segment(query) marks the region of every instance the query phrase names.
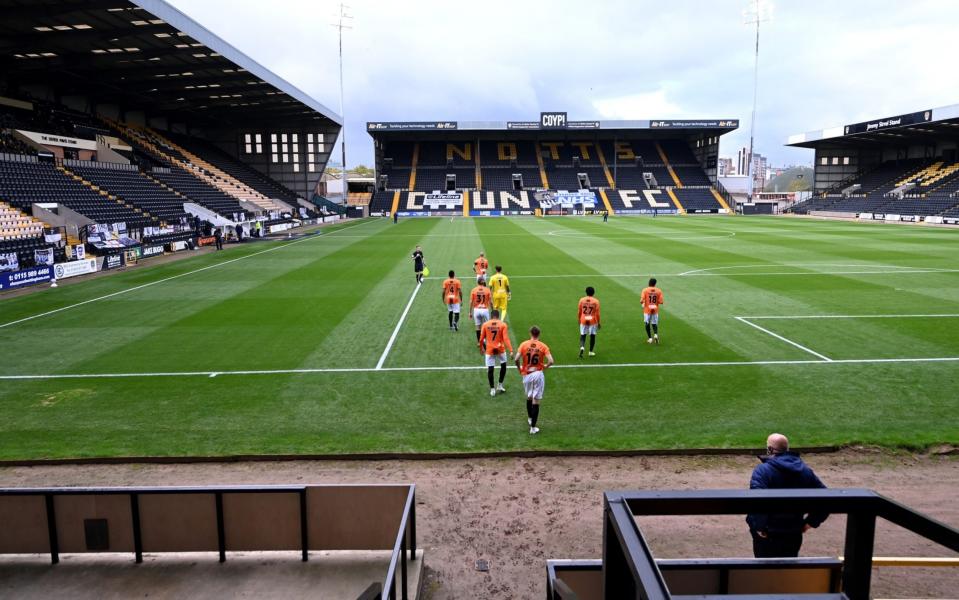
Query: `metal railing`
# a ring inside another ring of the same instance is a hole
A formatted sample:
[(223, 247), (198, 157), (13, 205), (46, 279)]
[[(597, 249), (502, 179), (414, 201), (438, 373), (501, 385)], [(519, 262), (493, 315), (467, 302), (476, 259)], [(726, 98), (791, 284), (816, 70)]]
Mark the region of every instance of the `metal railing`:
[[(406, 501), (398, 530), (397, 537), (393, 547), (390, 563), (381, 589), (387, 590), (389, 600), (397, 600), (397, 563), (400, 567), (400, 599), (408, 600), (408, 578), (407, 549), (409, 553), (409, 560), (415, 560), (416, 548), (415, 489), (415, 485), (410, 485)], [(382, 599), (382, 592), (373, 598)]]
[(646, 600), (668, 600), (672, 597), (635, 517), (651, 515), (708, 515), (762, 513), (804, 513), (813, 512), (846, 514), (845, 556), (839, 594), (817, 594), (806, 598), (848, 598), (852, 600), (869, 599), (876, 521), (879, 517), (954, 551), (959, 551), (959, 531), (870, 490), (860, 489), (790, 489), (786, 490), (739, 490), (608, 492), (604, 495), (604, 523), (603, 578), (604, 598), (634, 598)]

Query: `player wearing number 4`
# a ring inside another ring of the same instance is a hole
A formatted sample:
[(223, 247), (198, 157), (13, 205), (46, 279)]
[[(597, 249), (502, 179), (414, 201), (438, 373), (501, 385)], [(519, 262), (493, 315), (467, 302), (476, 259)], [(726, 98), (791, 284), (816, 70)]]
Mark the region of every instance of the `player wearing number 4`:
[(647, 343), (652, 344), (659, 344), (658, 328), (660, 308), (664, 303), (663, 291), (656, 287), (657, 281), (655, 278), (650, 278), (648, 286), (642, 291), (641, 298), (644, 314), (644, 322), (648, 338)]
[(461, 299), (461, 281), (455, 277), (453, 269), (448, 272), (449, 277), (443, 282), (442, 293), (442, 298), (448, 309), (449, 327), (451, 331), (458, 331), (458, 323), (460, 315)]
[(545, 387), (544, 371), (555, 363), (547, 345), (539, 340), (540, 331), (538, 327), (534, 326), (530, 330), (530, 339), (524, 342), (519, 346), (515, 361), (523, 377), (524, 390), (527, 397), (527, 403), (528, 423), (530, 427), (529, 434), (535, 434), (539, 432), (537, 425), (540, 405)]
[(582, 358), (585, 350), (585, 343), (586, 337), (588, 334), (590, 338), (589, 351), (589, 356), (595, 356), (594, 348), (595, 348), (596, 335), (601, 327), (600, 318), (600, 302), (594, 297), (595, 289), (590, 286), (585, 289), (586, 296), (579, 301), (578, 310), (578, 317), (580, 328), (580, 342), (579, 357)]
[[(497, 392), (505, 393), (504, 383), (508, 361), (513, 350), (511, 341), (509, 337), (507, 324), (500, 320), (500, 312), (494, 309), (491, 313), (491, 319), (482, 325), (478, 344), (480, 351), (484, 354), (490, 388), (490, 395), (495, 396)], [(497, 363), (500, 365), (499, 384), (495, 387), (494, 376), (494, 371)]]

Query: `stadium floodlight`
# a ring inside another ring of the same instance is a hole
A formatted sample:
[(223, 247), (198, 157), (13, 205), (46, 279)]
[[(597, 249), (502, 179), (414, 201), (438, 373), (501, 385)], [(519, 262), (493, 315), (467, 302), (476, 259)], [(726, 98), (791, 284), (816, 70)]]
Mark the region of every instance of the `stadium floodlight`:
[(352, 29), (352, 27), (344, 23), (345, 20), (352, 20), (352, 16), (346, 14), (346, 10), (350, 7), (341, 2), (339, 6), (339, 14), (334, 16), (337, 16), (337, 22), (330, 25), (338, 29), (339, 39), (339, 65), (340, 87), (340, 115), (342, 120), (341, 131), (342, 138), (341, 143), (342, 177), (343, 192), (344, 198), (347, 192), (346, 175), (347, 168), (346, 163), (346, 121), (344, 107), (344, 90), (343, 67), (343, 29)]
[(758, 69), (759, 53), (760, 23), (771, 20), (773, 7), (771, 0), (751, 0), (743, 12), (744, 24), (749, 25), (755, 25), (755, 48), (754, 61), (753, 100), (750, 124), (750, 135), (746, 169), (748, 202), (752, 202), (754, 191), (753, 165), (755, 124), (758, 92)]

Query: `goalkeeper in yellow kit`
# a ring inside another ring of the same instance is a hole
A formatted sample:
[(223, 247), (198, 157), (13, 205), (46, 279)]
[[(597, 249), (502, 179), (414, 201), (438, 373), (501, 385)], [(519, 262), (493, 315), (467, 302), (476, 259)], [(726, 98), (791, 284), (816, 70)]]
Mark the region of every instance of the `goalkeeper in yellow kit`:
[(511, 298), (510, 286), (508, 277), (502, 273), (502, 266), (497, 265), (495, 268), (496, 273), (489, 278), (488, 286), (492, 293), (492, 308), (499, 311), (502, 319), (506, 320), (508, 302)]

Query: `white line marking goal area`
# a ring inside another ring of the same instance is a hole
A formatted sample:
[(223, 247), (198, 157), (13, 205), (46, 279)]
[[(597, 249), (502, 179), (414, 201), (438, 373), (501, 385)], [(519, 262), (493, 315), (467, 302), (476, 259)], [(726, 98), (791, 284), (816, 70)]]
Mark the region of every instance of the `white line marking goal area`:
[(739, 316), (733, 317), (738, 321), (769, 335), (818, 358), (825, 362), (834, 362), (831, 358), (810, 348), (783, 336), (753, 322), (757, 320), (814, 320), (837, 319), (885, 319), (946, 318), (959, 318), (959, 314), (949, 313), (939, 313), (935, 314), (884, 314), (862, 315), (831, 315), (827, 314), (815, 315), (769, 315)]
[(758, 330), (784, 342), (805, 352), (817, 357), (826, 362), (832, 362), (832, 359), (807, 347), (756, 324), (743, 317), (734, 317), (739, 321), (748, 325)]
[(376, 366), (374, 370), (382, 370), (384, 364), (404, 322), (413, 304), (422, 284), (417, 284), (414, 289), (406, 306), (400, 317)]

